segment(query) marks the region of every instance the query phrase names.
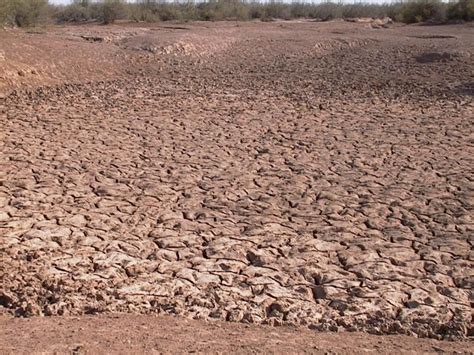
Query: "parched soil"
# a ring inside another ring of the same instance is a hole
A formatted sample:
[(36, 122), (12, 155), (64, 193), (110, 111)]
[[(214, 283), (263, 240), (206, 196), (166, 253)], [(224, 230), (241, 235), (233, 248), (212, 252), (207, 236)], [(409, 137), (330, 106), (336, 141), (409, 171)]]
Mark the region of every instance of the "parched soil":
[[(362, 331), (378, 334), (402, 334), (453, 340), (472, 336), (473, 269), (474, 83), (474, 26), (396, 26), (376, 29), (365, 23), (291, 21), (267, 23), (193, 23), (166, 25), (121, 24), (113, 26), (69, 26), (26, 31), (14, 30), (0, 32), (0, 254), (0, 313), (20, 316), (113, 313), (169, 313), (189, 318), (273, 325), (305, 326), (313, 330)], [(83, 318), (91, 324), (108, 318)], [(7, 318), (12, 326), (25, 323)]]
[(472, 354), (472, 343), (465, 341), (450, 342), (431, 339), (423, 339), (402, 335), (377, 336), (364, 333), (339, 333), (317, 332), (303, 328), (262, 326), (218, 321), (208, 322), (163, 315), (137, 315), (113, 314), (75, 317), (69, 316), (21, 318), (0, 318), (0, 353), (5, 354), (30, 353), (53, 354), (101, 354), (105, 353), (122, 354), (164, 353), (168, 354), (185, 353), (254, 354), (258, 353), (273, 354), (358, 354), (365, 353), (420, 354), (450, 353), (457, 354)]

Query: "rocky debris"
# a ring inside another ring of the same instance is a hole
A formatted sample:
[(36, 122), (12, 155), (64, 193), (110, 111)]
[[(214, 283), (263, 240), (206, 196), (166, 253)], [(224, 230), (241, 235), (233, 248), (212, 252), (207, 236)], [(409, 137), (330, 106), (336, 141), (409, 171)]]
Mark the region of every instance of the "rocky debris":
[(424, 63), (443, 62), (448, 62), (453, 60), (457, 56), (454, 54), (445, 52), (443, 53), (439, 53), (433, 52), (431, 53), (424, 53), (421, 55), (416, 57), (416, 61), (420, 63)]
[(85, 40), (89, 42), (103, 42), (107, 40), (109, 40), (105, 37), (97, 36), (85, 35), (81, 35), (80, 37)]
[(412, 38), (427, 39), (449, 39), (458, 38), (454, 35), (450, 35), (436, 34), (429, 34), (425, 35), (414, 35), (408, 36)]
[(344, 21), (348, 22), (357, 23), (362, 23), (367, 24), (372, 28), (378, 29), (383, 28), (388, 28), (394, 23), (392, 19), (389, 17), (379, 18), (361, 17), (363, 18), (357, 17), (355, 18), (344, 18)]
[(389, 17), (386, 17), (382, 19), (375, 19), (372, 21), (370, 23), (371, 28), (378, 29), (384, 28), (388, 28), (393, 24), (393, 20)]

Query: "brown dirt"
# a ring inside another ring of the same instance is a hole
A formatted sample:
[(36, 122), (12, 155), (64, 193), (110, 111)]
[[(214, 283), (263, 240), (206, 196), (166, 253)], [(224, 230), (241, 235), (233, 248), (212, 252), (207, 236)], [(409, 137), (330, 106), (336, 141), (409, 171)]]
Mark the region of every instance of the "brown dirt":
[(169, 25), (70, 26), (29, 31), (14, 30), (0, 32), (0, 100), (1, 137), (0, 188), (1, 279), (0, 310), (13, 315), (73, 315), (118, 312), (141, 313), (170, 313), (190, 318), (226, 320), (259, 324), (305, 326), (315, 330), (345, 330), (449, 339), (472, 337), (473, 235), (473, 69), (472, 26), (393, 26), (377, 30), (363, 23), (293, 21), (270, 23), (196, 23)]
[(326, 354), (389, 353), (472, 353), (474, 349), (472, 342), (463, 341), (451, 342), (397, 335), (379, 336), (362, 333), (323, 333), (301, 328), (260, 326), (217, 321), (205, 322), (170, 316), (130, 315), (115, 314), (91, 316), (69, 317), (0, 318), (0, 354), (19, 353), (29, 354), (33, 352), (43, 354), (56, 353), (88, 354), (113, 353), (132, 354), (147, 353), (242, 353), (303, 353)]

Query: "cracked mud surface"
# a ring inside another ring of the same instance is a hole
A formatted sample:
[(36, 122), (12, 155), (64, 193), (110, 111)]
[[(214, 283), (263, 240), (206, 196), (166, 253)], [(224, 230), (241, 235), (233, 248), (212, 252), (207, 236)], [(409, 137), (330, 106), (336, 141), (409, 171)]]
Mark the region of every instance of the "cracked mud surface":
[[(3, 92), (0, 180), (1, 287), (0, 302), (5, 312), (21, 315), (71, 315), (107, 312), (170, 313), (188, 317), (278, 325), (304, 325), (312, 329), (364, 331), (379, 334), (415, 334), (422, 337), (455, 339), (472, 336), (473, 236), (473, 69), (472, 26), (409, 26), (378, 30), (351, 23), (280, 22), (276, 23), (187, 24), (182, 28), (122, 26), (103, 27), (83, 26), (52, 29), (36, 34), (21, 32), (2, 33)], [(37, 47), (54, 54), (48, 58), (32, 55)], [(25, 47), (19, 53), (3, 42)], [(65, 69), (76, 58), (74, 70)], [(41, 81), (55, 86), (38, 86)]]

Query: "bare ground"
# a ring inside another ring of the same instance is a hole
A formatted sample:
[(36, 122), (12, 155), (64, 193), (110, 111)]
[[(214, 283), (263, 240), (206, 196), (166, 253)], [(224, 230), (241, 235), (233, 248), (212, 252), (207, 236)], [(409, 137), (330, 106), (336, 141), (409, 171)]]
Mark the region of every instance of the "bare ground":
[[(473, 236), (473, 69), (472, 26), (398, 26), (376, 30), (366, 24), (295, 22), (266, 23), (200, 23), (173, 25), (72, 26), (26, 31), (0, 31), (1, 153), (0, 179), (1, 287), (0, 303), (6, 315), (73, 315), (117, 312), (140, 313), (170, 313), (191, 318), (309, 327), (313, 330), (362, 331), (378, 334), (404, 334), (441, 339), (458, 339), (472, 336)], [(49, 326), (51, 320), (6, 320), (15, 329), (28, 323)], [(102, 322), (104, 318), (84, 318), (84, 322)]]
[(465, 341), (450, 342), (399, 335), (380, 336), (363, 333), (338, 333), (318, 332), (307, 329), (288, 327), (276, 327), (216, 321), (207, 322), (163, 315), (137, 315), (113, 314), (75, 317), (0, 318), (0, 326), (3, 330), (0, 334), (0, 352), (4, 354), (23, 353), (62, 354), (66, 353), (81, 354), (119, 353), (123, 354), (158, 353), (239, 353), (243, 354), (266, 353), (356, 354), (363, 353), (448, 353), (467, 354), (473, 351), (472, 343)]

